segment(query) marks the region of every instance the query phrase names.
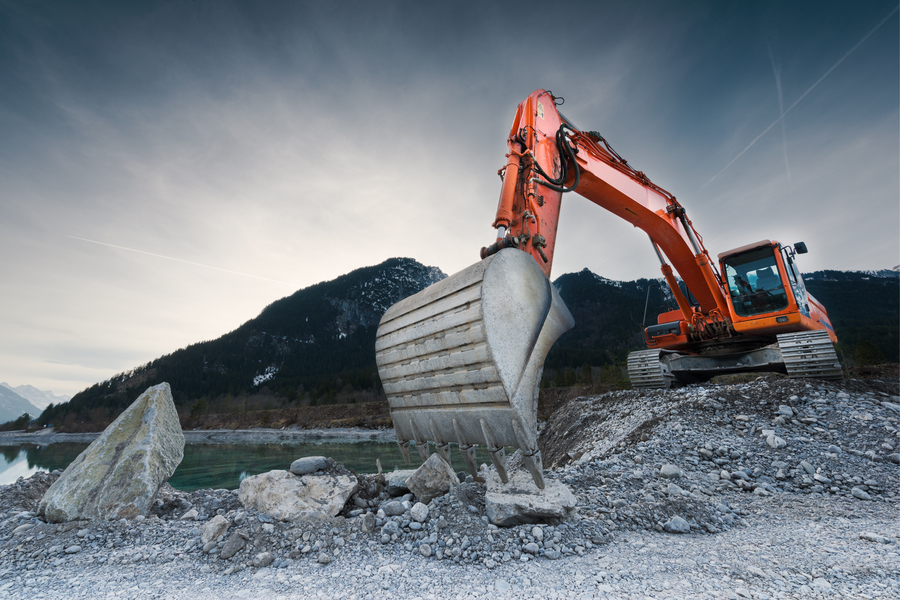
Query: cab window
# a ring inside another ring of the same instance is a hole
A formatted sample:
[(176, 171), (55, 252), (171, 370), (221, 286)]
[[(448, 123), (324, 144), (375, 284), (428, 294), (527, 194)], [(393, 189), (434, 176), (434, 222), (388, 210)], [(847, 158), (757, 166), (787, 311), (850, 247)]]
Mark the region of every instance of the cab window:
[(736, 314), (744, 317), (776, 312), (787, 308), (788, 300), (781, 278), (773, 249), (768, 246), (723, 259), (730, 294)]

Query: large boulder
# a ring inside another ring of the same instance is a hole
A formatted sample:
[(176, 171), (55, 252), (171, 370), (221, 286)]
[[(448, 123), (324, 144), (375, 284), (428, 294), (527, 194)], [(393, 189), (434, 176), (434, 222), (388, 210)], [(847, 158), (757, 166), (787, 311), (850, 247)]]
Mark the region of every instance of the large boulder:
[(351, 475), (339, 474), (310, 475), (298, 476), (284, 470), (274, 470), (269, 472), (246, 478), (241, 483), (239, 491), (239, 500), (244, 507), (257, 509), (275, 519), (285, 521), (301, 518), (328, 516), (333, 518), (341, 511), (347, 501), (358, 489), (357, 478)]
[(545, 487), (542, 491), (535, 485), (531, 476), (527, 471), (514, 471), (509, 474), (509, 483), (503, 484), (495, 470), (486, 472), (486, 512), (491, 523), (500, 526), (512, 526), (524, 523), (552, 522), (566, 520), (574, 516), (577, 500), (567, 486), (561, 482), (545, 478)]
[(75, 459), (43, 496), (38, 511), (50, 522), (64, 522), (76, 520), (128, 519), (147, 514), (161, 486), (168, 480), (182, 460), (185, 442), (169, 385), (164, 383), (149, 388), (130, 406), (92, 443)]
[(407, 478), (406, 485), (421, 503), (427, 504), (434, 498), (444, 495), (453, 487), (459, 484), (459, 480), (453, 468), (435, 452), (411, 475)]

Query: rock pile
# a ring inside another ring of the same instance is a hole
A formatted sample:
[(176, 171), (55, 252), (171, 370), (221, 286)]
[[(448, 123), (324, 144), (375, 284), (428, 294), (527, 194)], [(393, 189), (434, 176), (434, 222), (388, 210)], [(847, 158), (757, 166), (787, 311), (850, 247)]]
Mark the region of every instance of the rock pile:
[[(544, 426), (541, 443), (549, 468), (545, 474), (548, 490), (559, 484), (572, 490), (576, 507), (560, 518), (499, 528), (490, 512), (492, 469), (481, 468), (488, 485), (459, 475), (448, 492), (423, 503), (407, 486), (412, 473), (356, 476), (357, 491), (348, 493), (335, 516), (307, 513), (281, 521), (271, 509), (261, 510), (239, 490), (202, 490), (186, 493), (163, 484), (146, 517), (89, 523), (50, 524), (36, 514), (39, 498), (59, 475), (42, 473), (0, 488), (0, 590), (23, 589), (23, 597), (37, 597), (30, 586), (56, 586), (57, 573), (99, 573), (115, 582), (98, 590), (106, 597), (121, 583), (134, 586), (133, 596), (144, 592), (138, 580), (123, 583), (120, 573), (185, 573), (185, 586), (208, 573), (228, 583), (235, 574), (252, 582), (258, 577), (285, 584), (320, 581), (317, 569), (341, 578), (350, 570), (360, 579), (357, 597), (385, 598), (418, 588), (404, 565), (415, 564), (449, 584), (463, 585), (463, 595), (505, 594), (500, 590), (523, 589), (521, 597), (541, 595), (565, 597), (577, 581), (555, 580), (554, 572), (616, 539), (641, 541), (648, 568), (662, 560), (668, 569), (680, 568), (684, 540), (712, 548), (716, 539), (732, 540), (761, 523), (783, 526), (769, 553), (790, 542), (799, 516), (850, 530), (829, 564), (846, 569), (857, 562), (848, 558), (865, 551), (865, 560), (847, 578), (835, 570), (805, 570), (801, 573), (765, 564), (721, 568), (721, 545), (700, 568), (709, 570), (719, 583), (726, 576), (740, 579), (728, 589), (739, 597), (764, 577), (784, 597), (831, 589), (863, 593), (900, 591), (873, 570), (895, 561), (900, 535), (895, 519), (900, 502), (900, 469), (892, 458), (899, 447), (897, 382), (875, 384), (804, 382), (769, 377), (747, 384), (694, 386), (666, 392), (617, 392), (573, 401)], [(627, 579), (630, 566), (603, 550), (588, 577), (592, 594), (612, 594), (627, 581), (634, 594), (667, 595), (640, 586), (644, 574)], [(351, 476), (317, 460), (302, 460), (302, 476), (281, 471), (292, 478)], [(480, 592), (458, 578), (485, 580), (484, 572), (506, 574)], [(465, 570), (443, 575), (449, 564)], [(59, 582), (68, 593), (76, 583)], [(866, 522), (853, 531), (857, 518)], [(771, 444), (773, 435), (785, 444)]]

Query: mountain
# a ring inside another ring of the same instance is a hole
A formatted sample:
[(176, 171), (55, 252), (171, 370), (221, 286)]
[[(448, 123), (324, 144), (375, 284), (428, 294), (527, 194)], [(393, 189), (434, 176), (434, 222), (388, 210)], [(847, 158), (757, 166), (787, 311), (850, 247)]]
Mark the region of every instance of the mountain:
[(14, 387), (2, 381), (0, 385), (12, 391), (28, 401), (40, 410), (44, 409), (51, 404), (58, 404), (66, 402), (71, 399), (71, 396), (54, 394), (50, 391), (42, 391), (30, 385), (22, 385)]
[(6, 387), (0, 386), (0, 424), (17, 419), (27, 412), (33, 417), (37, 417), (41, 414), (41, 410), (33, 405), (26, 399)]
[[(149, 386), (167, 381), (181, 413), (256, 411), (293, 404), (321, 404), (362, 402), (383, 399), (374, 359), (374, 337), (380, 317), (390, 305), (446, 277), (441, 271), (407, 258), (395, 258), (304, 289), (269, 305), (255, 318), (218, 339), (194, 344), (86, 389), (64, 404), (47, 408), (38, 423), (64, 424), (66, 419), (94, 423), (109, 422)], [(560, 276), (554, 283), (575, 318), (576, 327), (559, 338), (546, 359), (547, 377), (588, 365), (594, 367), (623, 365), (630, 351), (642, 349), (641, 323), (654, 324), (658, 313), (677, 308), (662, 280), (647, 279), (625, 282), (608, 280), (587, 270)], [(819, 271), (806, 276), (809, 291), (827, 306), (840, 342), (837, 347), (843, 358), (859, 362), (898, 361), (900, 322), (900, 278), (891, 270), (872, 272)]]

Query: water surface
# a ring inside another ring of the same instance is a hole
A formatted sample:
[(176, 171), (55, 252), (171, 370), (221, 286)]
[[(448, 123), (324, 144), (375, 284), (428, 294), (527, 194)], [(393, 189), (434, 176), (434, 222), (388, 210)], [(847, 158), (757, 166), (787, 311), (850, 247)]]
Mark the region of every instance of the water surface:
[[(315, 455), (329, 456), (357, 473), (377, 473), (376, 459), (380, 459), (384, 471), (419, 467), (422, 461), (413, 447), (411, 454), (411, 466), (406, 466), (396, 442), (350, 441), (331, 441), (279, 444), (189, 444), (185, 446), (183, 460), (169, 481), (174, 488), (185, 491), (207, 488), (236, 489), (245, 477), (277, 469), (288, 469), (292, 461), (300, 457)], [(89, 444), (65, 442), (42, 446), (24, 445), (0, 446), (0, 485), (15, 482), (19, 476), (28, 477), (39, 470), (50, 471), (66, 468)], [(456, 471), (467, 470), (455, 445), (451, 454)], [(489, 461), (486, 450), (479, 448), (477, 465)]]

